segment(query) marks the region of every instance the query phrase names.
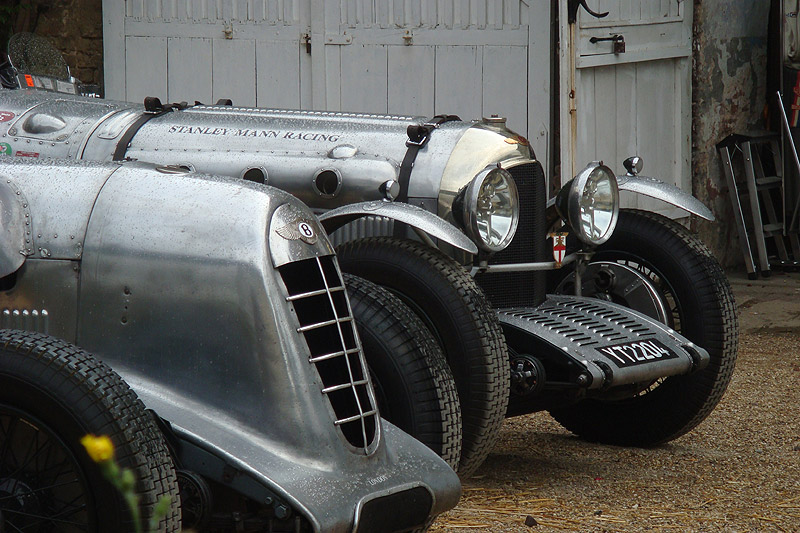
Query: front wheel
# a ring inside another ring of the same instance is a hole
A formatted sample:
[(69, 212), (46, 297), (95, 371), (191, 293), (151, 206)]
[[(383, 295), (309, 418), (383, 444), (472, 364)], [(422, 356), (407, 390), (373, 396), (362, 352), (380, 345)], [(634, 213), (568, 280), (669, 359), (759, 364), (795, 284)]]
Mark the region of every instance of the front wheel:
[(115, 458), (119, 465), (132, 471), (136, 480), (135, 488), (145, 524), (149, 520), (160, 497), (171, 496), (171, 502), (166, 516), (159, 525), (159, 531), (178, 531), (180, 527), (180, 509), (175, 471), (163, 436), (141, 402), (116, 373), (87, 353), (64, 342), (40, 334), (14, 331), (0, 331), (0, 486), (0, 506), (3, 510), (4, 531), (134, 531), (130, 515), (120, 494), (105, 480), (80, 443), (80, 438), (89, 433), (109, 436), (114, 444)]
[(388, 289), (413, 310), (435, 335), (446, 357), (456, 383), (462, 413), (463, 439), (459, 475), (466, 478), (484, 461), (494, 445), (507, 408), (510, 383), (510, 372), (505, 341), (496, 313), (489, 305), (483, 293), (465, 268), (438, 250), (417, 242), (387, 237), (374, 237), (346, 243), (336, 249), (342, 270), (364, 278)]
[[(639, 311), (663, 322), (709, 352), (711, 361), (705, 369), (689, 376), (677, 376), (642, 385), (639, 393), (631, 398), (616, 401), (586, 400), (570, 406), (551, 410), (553, 417), (567, 429), (586, 439), (614, 444), (648, 446), (672, 440), (688, 432), (708, 416), (723, 396), (733, 373), (738, 347), (738, 326), (733, 295), (727, 278), (708, 248), (696, 237), (674, 221), (653, 213), (635, 210), (623, 210), (620, 215), (614, 234), (593, 256), (582, 281), (583, 295), (607, 299)], [(574, 273), (564, 269), (551, 279), (550, 292), (574, 293)]]
[(446, 461), (451, 468), (457, 470), (461, 454), (462, 438), (461, 412), (455, 383), (443, 353), (428, 329), (410, 309), (388, 291), (368, 281), (345, 273), (343, 276), (375, 392), (380, 415), (417, 439), (430, 448)]

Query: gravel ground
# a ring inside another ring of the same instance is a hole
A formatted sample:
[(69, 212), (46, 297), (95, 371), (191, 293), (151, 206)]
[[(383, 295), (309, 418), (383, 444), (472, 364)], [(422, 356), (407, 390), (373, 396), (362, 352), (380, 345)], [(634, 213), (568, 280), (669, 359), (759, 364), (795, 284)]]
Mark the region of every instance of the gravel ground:
[(800, 531), (800, 390), (800, 273), (775, 273), (769, 280), (749, 281), (741, 274), (730, 275), (740, 313), (740, 349), (735, 374), (725, 397), (710, 417), (692, 432), (668, 444), (649, 449), (626, 448), (586, 443), (566, 432), (544, 412), (506, 420), (493, 453), (475, 475), (464, 482), (462, 498), (457, 508), (437, 519), (431, 531), (549, 532), (554, 531), (630, 532), (647, 531), (745, 532)]

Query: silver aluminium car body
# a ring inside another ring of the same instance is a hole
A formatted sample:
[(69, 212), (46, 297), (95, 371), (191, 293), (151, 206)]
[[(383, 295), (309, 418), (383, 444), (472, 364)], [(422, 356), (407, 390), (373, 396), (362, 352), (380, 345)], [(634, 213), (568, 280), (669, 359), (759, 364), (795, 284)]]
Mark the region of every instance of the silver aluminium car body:
[[(296, 198), (272, 187), (138, 163), (104, 164), (0, 157), (0, 277), (12, 285), (0, 292), (0, 327), (46, 332), (91, 351), (121, 374), (146, 404), (162, 418), (180, 443), (182, 465), (262, 504), (271, 504), (277, 518), (301, 517), (315, 532), (387, 530), (386, 517), (412, 513), (415, 527), (455, 505), (461, 492), (457, 476), (436, 454), (379, 417), (333, 248), (312, 213)], [(75, 146), (74, 137), (62, 138), (45, 123), (38, 131), (69, 151)], [(89, 130), (95, 125), (62, 113), (72, 132)], [(101, 102), (82, 102), (73, 109), (106, 109)], [(31, 151), (44, 145), (26, 138)]]
[[(99, 160), (125, 159), (143, 160), (191, 170), (232, 175), (247, 181), (254, 179), (286, 190), (317, 210), (334, 210), (321, 217), (327, 228), (336, 227), (393, 200), (407, 148), (408, 127), (418, 123), (419, 118), (409, 117), (236, 108), (228, 105), (177, 107), (149, 103), (150, 111), (141, 105), (31, 90), (0, 92), (0, 109), (8, 119), (0, 127), (0, 138), (14, 155)], [(413, 180), (408, 181), (407, 202), (463, 228), (462, 192), (487, 168), (501, 167), (513, 177), (520, 197), (520, 222), (514, 239), (506, 249), (491, 256), (481, 252), (466, 260), (477, 266), (477, 280), (495, 306), (506, 329), (524, 330), (530, 339), (542, 340), (582, 369), (572, 377), (585, 388), (599, 390), (636, 381), (692, 372), (707, 364), (708, 354), (665, 326), (642, 316), (634, 318), (646, 334), (672, 347), (677, 357), (668, 363), (656, 356), (627, 367), (594, 346), (639, 340), (644, 333), (624, 328), (608, 339), (593, 328), (565, 324), (565, 329), (554, 328), (565, 309), (582, 308), (580, 299), (561, 300), (546, 317), (521, 319), (510, 310), (522, 307), (530, 310), (546, 301), (543, 275), (530, 282), (525, 271), (552, 269), (557, 266), (546, 247), (544, 179), (540, 164), (533, 158), (528, 141), (507, 129), (500, 118), (474, 122), (446, 121), (431, 129), (413, 164)], [(381, 217), (358, 219), (339, 239), (394, 231)], [(594, 302), (595, 309), (587, 319), (616, 322), (629, 320), (612, 303)], [(452, 236), (447, 243), (463, 243), (463, 234), (452, 228), (460, 237)], [(576, 331), (592, 340), (587, 344), (575, 341)], [(411, 219), (411, 226), (425, 227), (422, 213), (418, 223)], [(355, 208), (350, 203), (372, 202)], [(381, 214), (392, 217), (388, 207)]]
[[(706, 246), (679, 224), (653, 213), (619, 208), (619, 190), (657, 197), (710, 220), (712, 214), (693, 197), (651, 178), (641, 177), (641, 158), (625, 160), (626, 174), (618, 177), (601, 162), (592, 162), (547, 202), (546, 177), (527, 140), (506, 128), (503, 118), (493, 117), (467, 123), (447, 114), (430, 118), (241, 108), (220, 100), (216, 105), (163, 104), (156, 98), (146, 98), (143, 105), (80, 98), (73, 79), (65, 91), (45, 72), (26, 74), (24, 54), (16, 63), (11, 54), (3, 85), (15, 90), (0, 92), (0, 148), (14, 156), (112, 160), (137, 159), (272, 184), (293, 193), (313, 207), (339, 247), (342, 269), (391, 289), (410, 305), (439, 338), (455, 382), (465, 422), (459, 472), (468, 476), (489, 453), (502, 417), (546, 409), (569, 430), (590, 439), (621, 444), (655, 444), (677, 438), (709, 415), (729, 383), (736, 357), (737, 327), (732, 292), (721, 268)], [(460, 231), (473, 242), (471, 249), (457, 242)], [(27, 36), (11, 40), (18, 45), (37, 40)]]

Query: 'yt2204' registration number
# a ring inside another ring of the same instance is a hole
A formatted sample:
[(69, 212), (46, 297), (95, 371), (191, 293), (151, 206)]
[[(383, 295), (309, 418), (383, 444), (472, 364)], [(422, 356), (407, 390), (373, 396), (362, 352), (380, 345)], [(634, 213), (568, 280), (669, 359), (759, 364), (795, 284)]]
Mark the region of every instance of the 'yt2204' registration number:
[(636, 365), (645, 364), (659, 360), (678, 358), (678, 355), (658, 341), (653, 339), (651, 340), (635, 341), (627, 342), (616, 345), (608, 346), (596, 349), (601, 353), (609, 358), (619, 367), (627, 367)]

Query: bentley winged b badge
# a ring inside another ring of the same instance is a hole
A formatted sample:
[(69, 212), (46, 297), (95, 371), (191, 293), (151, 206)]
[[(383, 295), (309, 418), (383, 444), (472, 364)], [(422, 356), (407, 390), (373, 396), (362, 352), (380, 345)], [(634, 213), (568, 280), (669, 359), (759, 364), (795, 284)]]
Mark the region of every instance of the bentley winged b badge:
[(317, 231), (315, 229), (316, 225), (314, 221), (308, 219), (303, 213), (293, 208), (282, 213), (287, 223), (279, 227), (275, 230), (278, 235), (288, 240), (301, 240), (306, 243), (312, 245), (316, 243), (318, 239)]

